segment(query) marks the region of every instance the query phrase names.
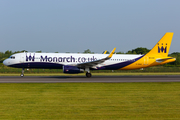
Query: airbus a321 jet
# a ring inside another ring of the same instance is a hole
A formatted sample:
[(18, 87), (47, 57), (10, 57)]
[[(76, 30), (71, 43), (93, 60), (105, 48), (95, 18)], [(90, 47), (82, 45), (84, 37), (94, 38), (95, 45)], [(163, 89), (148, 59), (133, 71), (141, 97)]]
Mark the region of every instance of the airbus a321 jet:
[(3, 64), (10, 67), (22, 68), (21, 78), (22, 77), (24, 76), (24, 69), (27, 68), (58, 69), (63, 69), (64, 74), (65, 73), (74, 74), (79, 73), (86, 72), (86, 77), (91, 77), (90, 69), (91, 70), (128, 70), (144, 68), (163, 64), (175, 61), (177, 59), (172, 57), (168, 57), (168, 54), (170, 47), (173, 35), (173, 33), (171, 32), (167, 32), (152, 49), (149, 53), (143, 55), (115, 54), (114, 53), (116, 48), (115, 47), (109, 55), (105, 54), (86, 54), (64, 53), (24, 53), (20, 53), (14, 54), (7, 59), (3, 61)]

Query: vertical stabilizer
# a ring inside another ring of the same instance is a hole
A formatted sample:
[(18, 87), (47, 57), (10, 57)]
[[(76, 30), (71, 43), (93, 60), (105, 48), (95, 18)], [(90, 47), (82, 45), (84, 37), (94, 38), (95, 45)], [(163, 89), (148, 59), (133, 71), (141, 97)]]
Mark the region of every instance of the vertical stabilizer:
[(169, 32), (165, 33), (165, 34), (159, 41), (151, 50), (150, 52), (146, 54), (147, 56), (152, 55), (158, 56), (167, 57), (169, 52), (170, 47), (173, 36), (173, 32)]

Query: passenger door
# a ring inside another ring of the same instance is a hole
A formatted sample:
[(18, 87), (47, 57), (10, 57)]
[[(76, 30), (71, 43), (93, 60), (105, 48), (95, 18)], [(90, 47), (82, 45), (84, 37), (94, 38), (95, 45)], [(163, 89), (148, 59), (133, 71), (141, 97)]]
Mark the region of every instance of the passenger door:
[(21, 53), (20, 56), (20, 61), (18, 62), (23, 63), (24, 63), (25, 59), (25, 53)]

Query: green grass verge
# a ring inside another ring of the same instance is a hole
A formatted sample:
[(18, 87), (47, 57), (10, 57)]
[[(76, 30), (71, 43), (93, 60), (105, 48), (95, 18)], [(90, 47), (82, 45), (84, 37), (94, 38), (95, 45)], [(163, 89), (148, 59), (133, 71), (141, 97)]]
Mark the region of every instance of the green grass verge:
[(112, 119), (133, 120), (151, 120), (180, 119), (180, 83), (47, 83), (42, 84), (38, 83), (33, 83), (29, 84), (25, 83), (21, 84), (4, 84), (0, 84), (0, 119), (41, 119), (80, 119), (93, 120), (97, 119), (108, 120)]
[[(146, 73), (142, 72), (144, 73), (137, 72), (139, 73), (92, 73), (92, 76), (137, 76), (141, 75), (139, 76), (152, 75), (180, 75), (180, 72), (161, 72), (155, 73), (151, 72), (147, 73), (149, 72)], [(25, 76), (85, 76), (85, 73), (76, 74), (72, 74), (56, 73), (25, 73)], [(0, 73), (0, 76), (20, 76), (20, 73)]]

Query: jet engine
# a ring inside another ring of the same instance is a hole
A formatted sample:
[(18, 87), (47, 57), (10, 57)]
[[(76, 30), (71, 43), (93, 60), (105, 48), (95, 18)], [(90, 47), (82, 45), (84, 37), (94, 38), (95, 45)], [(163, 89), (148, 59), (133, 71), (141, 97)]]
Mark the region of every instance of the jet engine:
[(63, 72), (65, 73), (72, 74), (83, 73), (85, 71), (82, 69), (77, 68), (79, 67), (74, 66), (64, 65), (63, 68)]

